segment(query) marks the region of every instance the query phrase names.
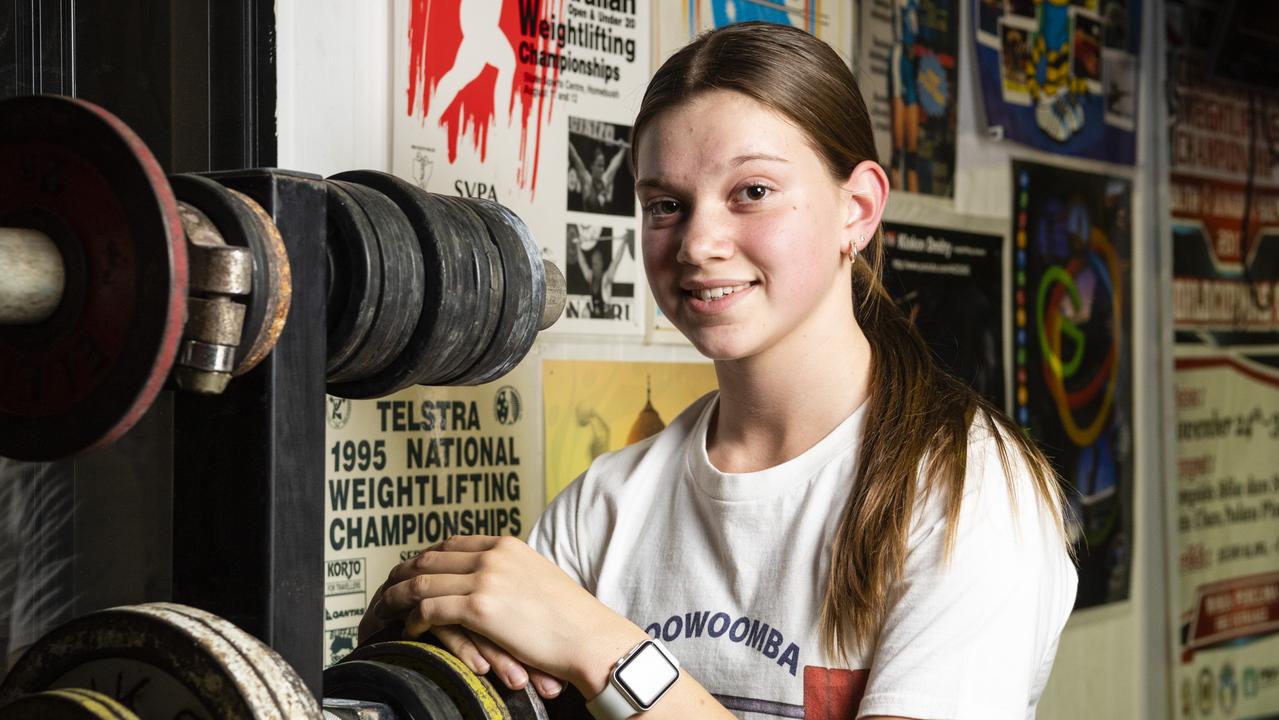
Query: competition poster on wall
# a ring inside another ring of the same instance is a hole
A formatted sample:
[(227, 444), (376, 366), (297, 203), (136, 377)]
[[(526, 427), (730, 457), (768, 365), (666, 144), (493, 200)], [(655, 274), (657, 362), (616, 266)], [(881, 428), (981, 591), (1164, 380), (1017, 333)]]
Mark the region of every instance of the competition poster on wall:
[(713, 363), (647, 363), (564, 360), (545, 360), (543, 364), (543, 382), (545, 425), (546, 498), (548, 502), (586, 469), (594, 459), (603, 453), (620, 449), (659, 432), (691, 403), (717, 387)]
[(908, 315), (944, 368), (966, 382), (998, 408), (1007, 410), (1007, 375), (1005, 358), (1004, 235), (887, 221), (883, 222), (886, 257), (883, 281), (894, 299)]
[(1172, 312), (1175, 345), (1176, 485), (1168, 491), (1172, 578), (1171, 588), (1173, 701), (1180, 718), (1279, 717), (1279, 473), (1279, 316), (1275, 303), (1279, 287), (1279, 158), (1271, 150), (1275, 95), (1215, 81), (1207, 76), (1210, 42), (1226, 5), (1199, 0), (1166, 4), (1170, 95), (1169, 198), (1173, 249)]
[(879, 159), (888, 172), (892, 189), (952, 198), (956, 148), (956, 103), (958, 88), (960, 0), (865, 0), (860, 4), (859, 33), (858, 82), (872, 120)]
[(1182, 718), (1245, 717), (1274, 717), (1279, 714), (1279, 515), (1279, 463), (1275, 463), (1279, 439), (1279, 356), (1248, 358), (1235, 353), (1183, 353), (1176, 360), (1175, 400), (1176, 406), (1177, 467), (1174, 506), (1178, 576), (1174, 619), (1178, 622), (1174, 666), (1176, 700)]
[(604, 3), (578, 0), (401, 0), (395, 4), (395, 78), (392, 167), (395, 173), (434, 193), (493, 199), (510, 208), (526, 222), (547, 258), (566, 274), (568, 298), (563, 317), (549, 332), (643, 335), (645, 331), (645, 279), (634, 241), (639, 220), (628, 159), (630, 128), (650, 72), (649, 4), (633, 0)]
[(326, 396), (325, 551), (325, 596), (324, 655), (327, 666), (353, 649), (358, 622), (371, 597), (395, 565), (431, 545), (455, 534), (509, 535), (525, 538), (544, 506), (541, 477), (540, 374), (537, 361), (527, 359), (507, 376), (484, 386), (457, 388), (415, 386), (379, 400), (354, 400)]
[(1127, 599), (1132, 553), (1132, 500), (1133, 455), (1130, 322), (1131, 184), (1129, 180), (1014, 161), (1013, 274), (1015, 418), (1043, 448), (1066, 485), (1071, 531), (1079, 559), (1078, 609)]
[(972, 0), (978, 77), (989, 130), (993, 137), (1015, 141), (1038, 149), (1078, 157), (1124, 164), (1134, 164), (1140, 51), (1141, 3), (1137, 0)]
[[(1169, 178), (1173, 253), (1173, 317), (1176, 343), (1180, 346), (1222, 347), (1243, 350), (1253, 347), (1279, 349), (1279, 230), (1279, 188), (1255, 188), (1247, 195), (1244, 184), (1175, 173)], [(1243, 220), (1245, 206), (1249, 206), (1247, 229)]]

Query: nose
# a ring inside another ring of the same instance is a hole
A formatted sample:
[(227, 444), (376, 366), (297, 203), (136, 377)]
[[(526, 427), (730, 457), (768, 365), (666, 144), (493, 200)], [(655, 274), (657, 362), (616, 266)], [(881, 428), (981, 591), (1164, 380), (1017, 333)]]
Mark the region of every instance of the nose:
[(726, 218), (716, 218), (710, 211), (690, 209), (683, 225), (677, 259), (680, 263), (694, 265), (704, 265), (707, 261), (731, 258), (734, 252), (734, 246), (729, 232)]

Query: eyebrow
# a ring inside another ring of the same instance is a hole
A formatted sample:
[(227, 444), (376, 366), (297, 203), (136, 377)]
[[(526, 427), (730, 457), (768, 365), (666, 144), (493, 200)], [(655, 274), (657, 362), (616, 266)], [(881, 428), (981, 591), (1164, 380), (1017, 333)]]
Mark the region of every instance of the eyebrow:
[[(780, 156), (764, 153), (750, 153), (736, 156), (729, 161), (729, 167), (736, 168), (753, 161), (768, 161), (784, 163), (791, 163), (788, 159)], [(656, 187), (664, 187), (660, 179), (648, 177), (641, 177), (635, 181), (635, 188)]]

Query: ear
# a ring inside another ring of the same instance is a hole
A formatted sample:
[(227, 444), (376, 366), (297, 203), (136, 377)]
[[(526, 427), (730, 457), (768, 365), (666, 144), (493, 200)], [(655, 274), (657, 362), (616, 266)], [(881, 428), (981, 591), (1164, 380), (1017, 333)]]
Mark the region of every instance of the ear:
[(865, 160), (858, 164), (841, 186), (842, 194), (848, 213), (843, 227), (845, 235), (842, 241), (844, 247), (853, 242), (860, 253), (869, 244), (880, 224), (889, 194), (889, 181), (882, 167), (874, 160)]

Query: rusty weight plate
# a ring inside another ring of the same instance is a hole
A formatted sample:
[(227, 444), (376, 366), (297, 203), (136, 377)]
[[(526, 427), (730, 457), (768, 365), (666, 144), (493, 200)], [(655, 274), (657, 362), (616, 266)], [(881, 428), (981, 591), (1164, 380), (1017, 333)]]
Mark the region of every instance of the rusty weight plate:
[(311, 698), (309, 706), (291, 706), (278, 698), (278, 685), (266, 681), (257, 667), (247, 659), (241, 649), (204, 621), (161, 604), (111, 608), (77, 618), (46, 634), (23, 655), (0, 686), (0, 704), (33, 692), (70, 687), (84, 687), (108, 693), (141, 717), (179, 717), (204, 720), (226, 719), (320, 720), (319, 705)]
[(167, 378), (177, 352), (185, 318), (188, 275), (187, 252), (176, 201), (161, 168), (143, 142), (118, 118), (96, 105), (72, 98), (41, 96), (0, 100), (0, 226), (35, 228), (54, 239), (67, 270), (63, 299), (52, 317), (39, 325), (0, 327), (0, 456), (44, 462), (104, 446), (121, 437), (148, 409)]

